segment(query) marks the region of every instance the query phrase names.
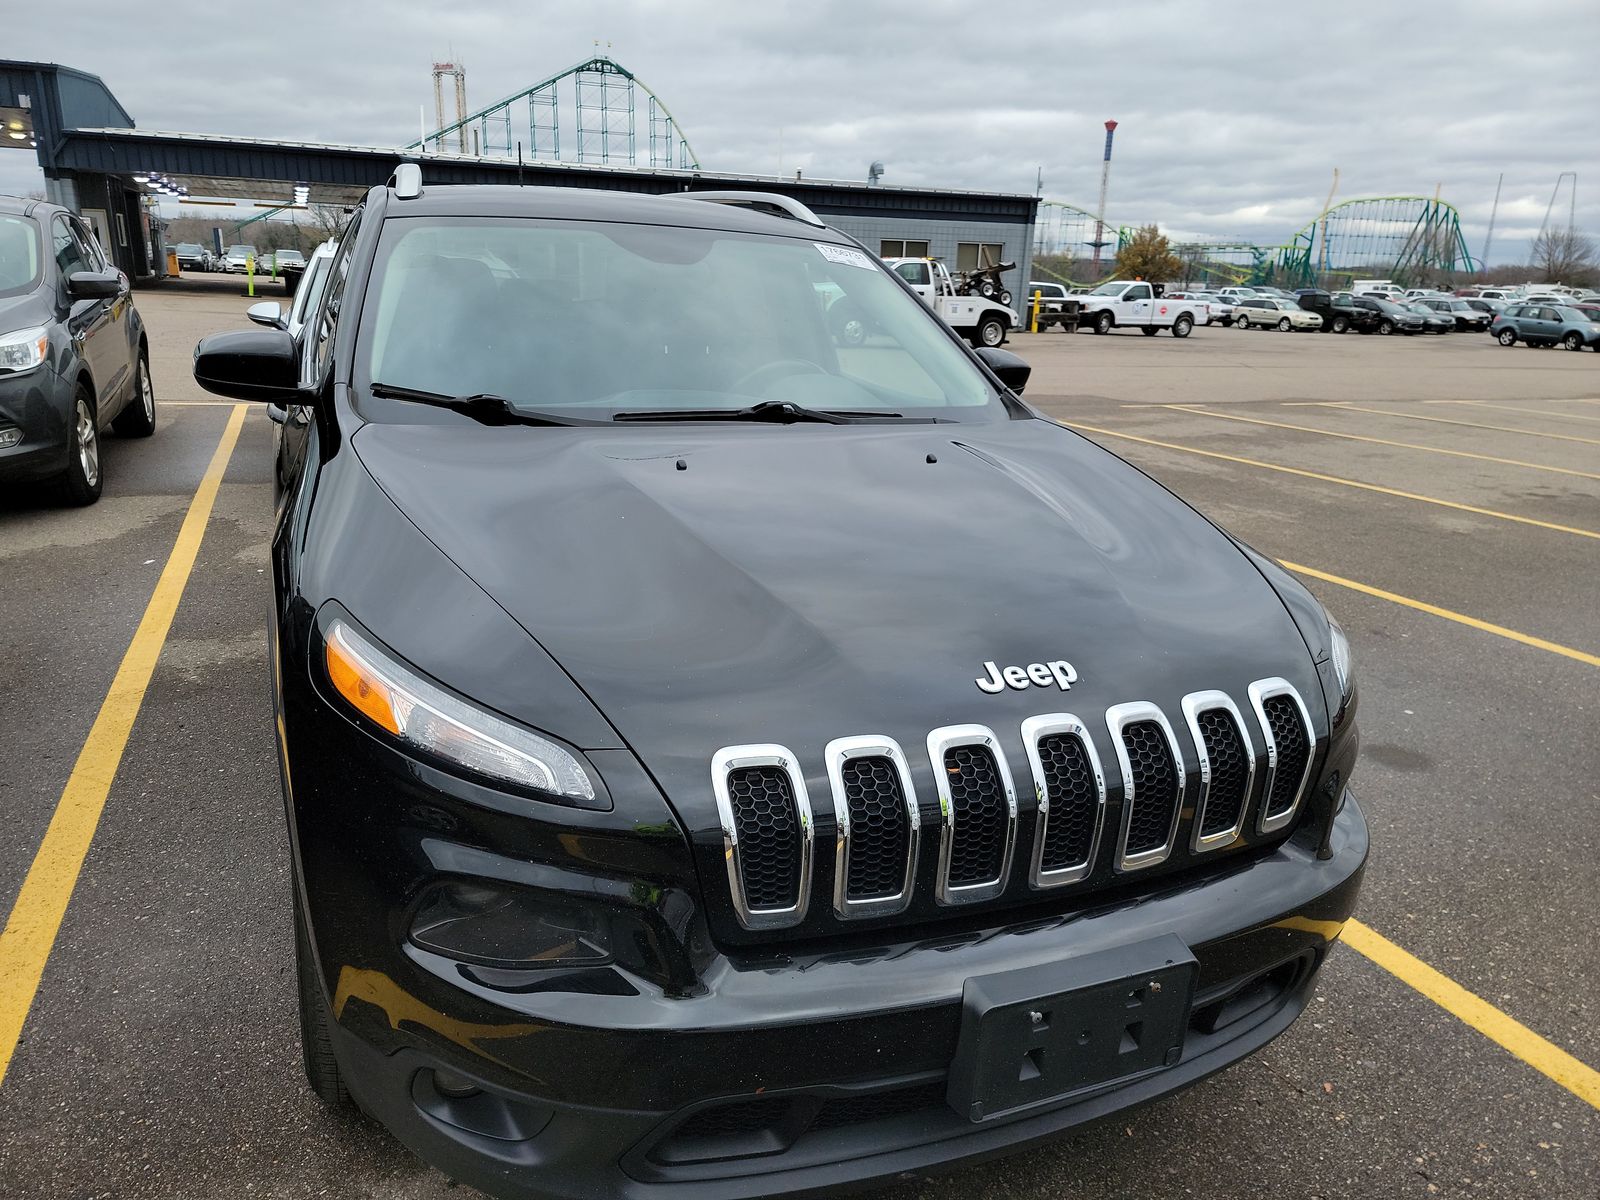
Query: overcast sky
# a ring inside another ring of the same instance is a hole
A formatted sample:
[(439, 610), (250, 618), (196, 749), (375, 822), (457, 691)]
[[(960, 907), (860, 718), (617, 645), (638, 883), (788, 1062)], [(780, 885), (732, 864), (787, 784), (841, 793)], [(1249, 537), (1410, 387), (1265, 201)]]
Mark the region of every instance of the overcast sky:
[[(0, 55), (65, 63), (100, 75), (142, 128), (396, 146), (417, 137), (419, 104), (432, 109), (430, 62), (453, 56), (467, 65), (468, 109), (476, 109), (591, 56), (597, 38), (671, 106), (706, 170), (771, 173), (783, 171), (860, 180), (874, 158), (886, 163), (885, 183), (1032, 192), (1042, 167), (1045, 196), (1094, 209), (1105, 118), (1119, 120), (1107, 216), (1121, 224), (1155, 221), (1170, 231), (1278, 243), (1319, 213), (1337, 166), (1340, 198), (1435, 192), (1461, 209), (1472, 254), (1480, 254), (1499, 173), (1505, 176), (1491, 260), (1520, 261), (1543, 219), (1560, 172), (1578, 172), (1578, 227), (1600, 234), (1600, 5), (1591, 0), (1432, 0), (1233, 4), (1186, 0), (1125, 0), (1101, 6), (949, 3), (938, 0), (814, 0), (802, 5), (697, 0), (489, 4), (471, 0), (223, 5), (210, 0), (166, 0), (154, 5), (78, 0), (70, 5), (16, 3), (7, 17)], [(26, 191), (43, 183), (30, 155), (0, 153), (0, 191)]]

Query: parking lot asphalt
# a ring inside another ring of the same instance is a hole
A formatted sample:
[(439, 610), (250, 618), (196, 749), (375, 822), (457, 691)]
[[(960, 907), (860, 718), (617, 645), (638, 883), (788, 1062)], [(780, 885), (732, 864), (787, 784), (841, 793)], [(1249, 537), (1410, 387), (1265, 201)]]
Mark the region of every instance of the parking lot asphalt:
[[(1527, 1039), (1484, 1016), (1453, 1016), (1398, 974), (1347, 944), (1332, 955), (1308, 1014), (1262, 1053), (1180, 1095), (1016, 1156), (879, 1192), (881, 1200), (1078, 1197), (1593, 1197), (1600, 1195), (1599, 944), (1592, 917), (1600, 871), (1600, 354), (1499, 347), (1481, 335), (1393, 338), (1200, 329), (1189, 339), (1019, 334), (1010, 345), (1035, 366), (1027, 398), (1147, 472), (1259, 550), (1292, 564), (1350, 632), (1362, 693), (1363, 759), (1354, 781), (1373, 829), (1360, 921), (1527, 1029)], [(367, 1120), (328, 1117), (302, 1085), (296, 1029), (288, 882), (265, 668), (272, 425), (248, 407), (210, 510), (190, 518), (205, 535), (133, 724), (25, 1026), (0, 1086), (0, 1196), (23, 1197), (438, 1197), (470, 1194), (419, 1163)], [(0, 894), (9, 912), (55, 817), (67, 782), (236, 409), (197, 390), (187, 372), (196, 337), (244, 320), (240, 280), (201, 280), (136, 296), (150, 330), (160, 427), (151, 441), (105, 441), (106, 496), (90, 510), (62, 510), (19, 495), (0, 496), (0, 814)], [(1562, 1082), (1536, 1069), (1543, 1047), (1577, 1060)]]

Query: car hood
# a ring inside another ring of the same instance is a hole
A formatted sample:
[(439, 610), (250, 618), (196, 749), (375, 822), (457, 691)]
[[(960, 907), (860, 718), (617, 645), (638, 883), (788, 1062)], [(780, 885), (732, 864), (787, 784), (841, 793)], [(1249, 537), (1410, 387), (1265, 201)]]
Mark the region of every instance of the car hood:
[[(418, 528), (514, 617), (574, 678), (649, 768), (692, 827), (716, 824), (707, 771), (715, 749), (750, 742), (788, 745), (822, 788), (822, 749), (831, 738), (870, 733), (895, 737), (916, 763), (930, 728), (976, 721), (1014, 738), (1023, 717), (1067, 710), (1095, 722), (1111, 704), (1154, 699), (1178, 722), (1177, 698), (1190, 691), (1223, 687), (1242, 704), (1249, 681), (1282, 674), (1320, 712), (1318, 685), (1308, 650), (1278, 595), (1225, 534), (1121, 460), (1047, 420), (892, 426), (667, 425), (629, 428), (502, 428), (374, 423), (360, 427), (351, 444), (376, 481)], [(1024, 666), (1071, 661), (1078, 683), (988, 694), (975, 684), (987, 664)]]
[(53, 319), (52, 306), (46, 293), (36, 290), (22, 295), (0, 298), (0, 335), (29, 327), (47, 324)]

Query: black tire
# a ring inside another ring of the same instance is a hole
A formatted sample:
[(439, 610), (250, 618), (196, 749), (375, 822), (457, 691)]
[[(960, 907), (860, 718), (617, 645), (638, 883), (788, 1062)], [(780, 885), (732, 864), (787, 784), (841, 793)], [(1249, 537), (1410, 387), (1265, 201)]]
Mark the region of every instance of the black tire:
[(999, 294), (999, 302), (1003, 305), (1008, 307), (1011, 305), (1013, 297), (1008, 289), (1002, 289)]
[(297, 897), (292, 901), (294, 909), (295, 949), (303, 1064), (309, 1087), (325, 1105), (336, 1110), (352, 1110), (354, 1106), (333, 1053), (331, 1035), (332, 1018), (318, 981), (308, 935)]
[(1247, 315), (1241, 314), (1234, 318), (1234, 323), (1237, 328), (1246, 329), (1250, 328), (1250, 321)]
[(1392, 335), (1395, 331), (1395, 326), (1392, 320), (1386, 319), (1380, 321), (1377, 327), (1377, 332), (1381, 335)]
[(1517, 340), (1517, 335), (1515, 329), (1507, 327), (1501, 330), (1497, 335), (1497, 340), (1501, 346), (1512, 346)]
[(155, 430), (156, 424), (155, 398), (149, 370), (147, 352), (141, 349), (136, 367), (133, 396), (123, 410), (112, 422), (112, 429), (121, 436), (135, 438), (151, 436)]
[(1192, 331), (1194, 324), (1193, 319), (1186, 314), (1181, 314), (1175, 321), (1171, 333), (1176, 338), (1187, 338)]
[(991, 316), (983, 319), (979, 324), (973, 336), (973, 342), (974, 346), (998, 347), (1005, 339), (1005, 326), (998, 318)]
[(1108, 311), (1103, 311), (1096, 315), (1093, 325), (1094, 333), (1102, 335), (1109, 334), (1115, 325), (1113, 314)]
[(100, 464), (98, 418), (93, 396), (87, 386), (80, 386), (76, 396), (74, 413), (69, 423), (68, 465), (56, 484), (64, 503), (74, 506), (86, 506), (95, 503), (101, 497), (103, 486), (103, 470)]
[(1561, 343), (1566, 350), (1571, 351), (1582, 351), (1584, 344), (1584, 340), (1581, 334), (1576, 331), (1571, 331), (1564, 336)]
[(1279, 332), (1292, 332), (1293, 326), (1289, 318), (1283, 317), (1277, 322), (1276, 327)]
[(1150, 326), (1149, 325), (1141, 327), (1141, 332), (1146, 336), (1154, 336), (1159, 333), (1159, 328), (1155, 326)]
[(978, 292), (983, 298), (988, 299), (994, 298), (997, 289), (994, 283), (986, 279), (978, 283)]
[(1342, 315), (1334, 316), (1331, 326), (1331, 331), (1335, 334), (1342, 335), (1349, 331), (1349, 319)]

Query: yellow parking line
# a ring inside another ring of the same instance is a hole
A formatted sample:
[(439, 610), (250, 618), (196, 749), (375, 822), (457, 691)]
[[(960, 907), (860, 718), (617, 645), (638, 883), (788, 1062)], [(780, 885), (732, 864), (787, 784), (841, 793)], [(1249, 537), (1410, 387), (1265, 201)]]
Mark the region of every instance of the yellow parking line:
[(1600, 1110), (1600, 1073), (1355, 919), (1346, 923), (1341, 940), (1454, 1016), (1588, 1104)]
[(1286, 560), (1279, 560), (1283, 566), (1294, 572), (1337, 585), (1371, 596), (1427, 613), (1516, 642), (1553, 653), (1591, 666), (1600, 667), (1600, 656), (1516, 631), (1510, 628), (1479, 620), (1470, 616)]
[(1478, 401), (1468, 402), (1475, 406), (1515, 412), (1520, 414), (1541, 416), (1553, 419), (1600, 422), (1600, 417), (1574, 412), (1551, 412), (1544, 410)]
[(195, 560), (223, 476), (235, 446), (249, 406), (236, 404), (213, 456), (192, 499), (169, 558), (86, 739), (0, 937), (0, 1083), (4, 1079), (103, 810), (129, 736)]
[(1568, 441), (1600, 446), (1599, 439), (1490, 424), (1441, 418), (1425, 415), (1364, 407), (1343, 402), (1324, 402), (1322, 406), (1340, 410), (1437, 423), (1558, 440)]
[(1060, 422), (1077, 431), (1097, 434), (1157, 447), (1363, 490), (1399, 498), (1600, 541), (1600, 532), (1532, 518), (1311, 471), (1197, 448), (1073, 422)]
[(1600, 474), (1462, 451), (1396, 441), (1368, 436), (1217, 412), (1181, 404), (1171, 404), (1169, 409), (1212, 418), (1253, 424), (1310, 433), (1337, 438), (1514, 466), (1545, 472), (1600, 480)]

